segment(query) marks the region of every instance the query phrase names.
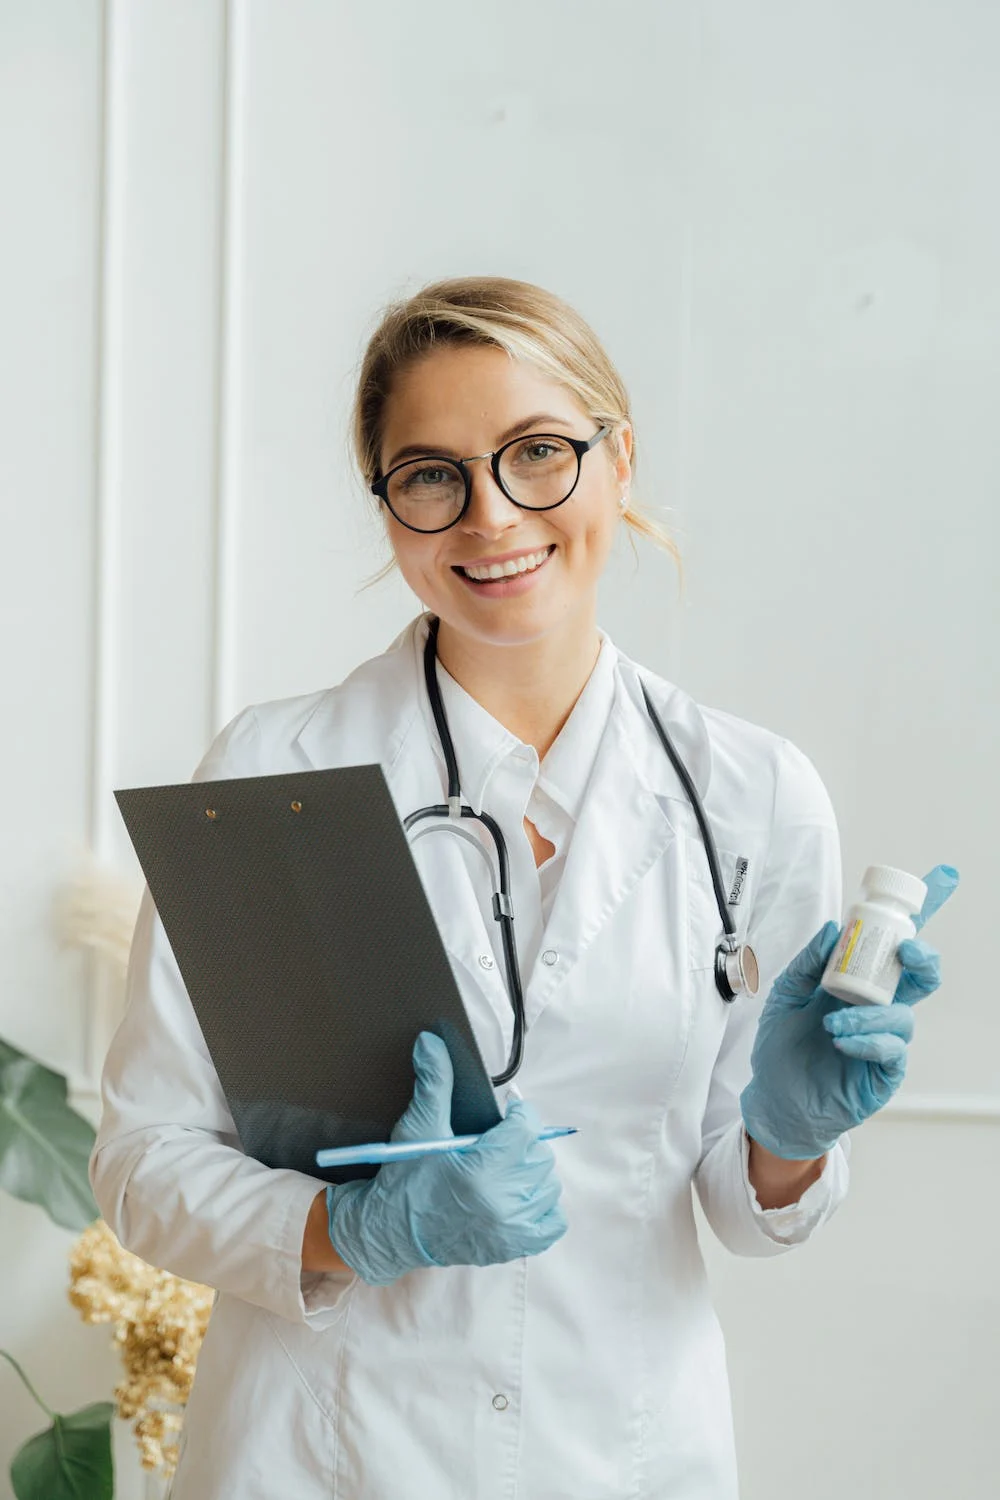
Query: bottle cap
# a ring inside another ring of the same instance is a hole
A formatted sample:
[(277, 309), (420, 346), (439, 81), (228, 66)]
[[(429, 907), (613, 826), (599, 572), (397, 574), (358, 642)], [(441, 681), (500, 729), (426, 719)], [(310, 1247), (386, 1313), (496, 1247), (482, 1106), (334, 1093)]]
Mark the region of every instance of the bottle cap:
[(866, 869), (862, 882), (863, 891), (870, 897), (887, 896), (901, 901), (910, 913), (919, 913), (927, 896), (927, 887), (924, 881), (904, 871), (885, 865), (873, 865)]

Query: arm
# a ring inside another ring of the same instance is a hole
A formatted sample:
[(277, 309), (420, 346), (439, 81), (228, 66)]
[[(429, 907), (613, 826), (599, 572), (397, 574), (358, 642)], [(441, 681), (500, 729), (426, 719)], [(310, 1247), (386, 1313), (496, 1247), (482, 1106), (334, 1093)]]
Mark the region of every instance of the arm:
[(699, 1197), (714, 1232), (733, 1253), (758, 1256), (778, 1254), (807, 1237), (831, 1214), (846, 1192), (848, 1148), (846, 1136), (828, 1155), (809, 1162), (781, 1161), (745, 1134), (739, 1096), (751, 1076), (750, 1057), (760, 1015), (771, 986), (786, 964), (830, 917), (839, 916), (842, 899), (839, 833), (830, 799), (811, 761), (789, 741), (778, 741), (770, 843), (746, 932), (761, 965), (758, 997), (740, 996), (729, 1009), (726, 1030), (713, 1072), (702, 1128), (703, 1150), (694, 1178)]
[(314, 1198), (306, 1220), (302, 1249), (302, 1268), (304, 1272), (352, 1274), (350, 1269), (333, 1248), (329, 1235), (326, 1193), (324, 1188)]
[(828, 1159), (825, 1155), (813, 1161), (790, 1161), (777, 1157), (748, 1135), (750, 1143), (748, 1173), (750, 1185), (754, 1188), (760, 1207), (766, 1210), (788, 1206), (797, 1203), (806, 1189), (818, 1180)]

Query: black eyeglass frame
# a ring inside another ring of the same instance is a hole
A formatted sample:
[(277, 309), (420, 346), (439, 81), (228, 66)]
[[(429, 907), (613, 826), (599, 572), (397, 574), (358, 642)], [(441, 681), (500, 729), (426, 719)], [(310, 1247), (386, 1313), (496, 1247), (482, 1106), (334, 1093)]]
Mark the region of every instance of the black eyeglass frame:
[[(467, 464), (480, 459), (489, 458), (494, 479), (506, 498), (521, 509), (542, 512), (556, 508), (571, 497), (579, 481), (583, 456), (612, 431), (612, 426), (605, 424), (589, 439), (574, 438), (566, 434), (541, 432), (522, 434), (512, 439), (497, 450), (463, 459), (456, 459), (448, 455), (430, 453), (406, 460), (394, 466), (387, 474), (376, 479), (370, 488), (400, 524), (410, 530), (423, 535), (437, 534), (456, 525), (466, 513), (471, 502), (472, 480)], [(530, 439), (553, 438), (572, 446), (577, 458), (577, 474), (570, 489), (562, 499), (549, 506), (531, 506), (517, 500), (508, 490), (501, 477), (499, 467), (502, 455), (511, 447)], [(465, 497), (463, 505), (454, 519), (445, 526), (427, 529), (417, 527), (403, 520), (394, 510), (388, 498), (387, 489), (390, 478), (400, 470), (429, 460), (446, 463), (459, 469), (465, 483)]]

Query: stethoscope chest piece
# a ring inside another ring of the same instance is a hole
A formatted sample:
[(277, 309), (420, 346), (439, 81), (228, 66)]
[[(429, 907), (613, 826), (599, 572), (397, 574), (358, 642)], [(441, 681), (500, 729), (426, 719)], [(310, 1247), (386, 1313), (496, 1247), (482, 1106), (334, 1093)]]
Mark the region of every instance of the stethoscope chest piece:
[(726, 948), (726, 944), (720, 944), (716, 951), (715, 966), (715, 977), (717, 988), (724, 1001), (731, 1004), (742, 992), (755, 997), (759, 984), (759, 971), (755, 953), (748, 943)]

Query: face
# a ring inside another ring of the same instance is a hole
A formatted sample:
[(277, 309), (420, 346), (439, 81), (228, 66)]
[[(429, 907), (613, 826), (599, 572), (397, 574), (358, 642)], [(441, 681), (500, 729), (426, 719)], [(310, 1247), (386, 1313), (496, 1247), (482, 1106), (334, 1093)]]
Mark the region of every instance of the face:
[[(450, 630), (465, 638), (466, 645), (516, 645), (593, 625), (598, 585), (622, 514), (618, 502), (630, 479), (631, 427), (626, 423), (621, 430), (623, 450), (616, 460), (611, 433), (584, 455), (576, 488), (564, 503), (544, 512), (521, 509), (497, 485), (488, 459), (473, 461), (471, 503), (459, 522), (445, 531), (422, 534), (405, 528), (384, 505), (382, 512), (401, 573), (420, 601)], [(414, 455), (399, 453), (414, 444), (421, 452), (459, 458), (490, 452), (518, 433), (545, 432), (590, 439), (598, 426), (567, 389), (495, 347), (462, 347), (435, 349), (398, 377), (386, 406), (381, 458), (382, 473)], [(462, 569), (527, 558), (536, 563), (544, 553), (541, 565), (497, 582), (476, 583)]]

